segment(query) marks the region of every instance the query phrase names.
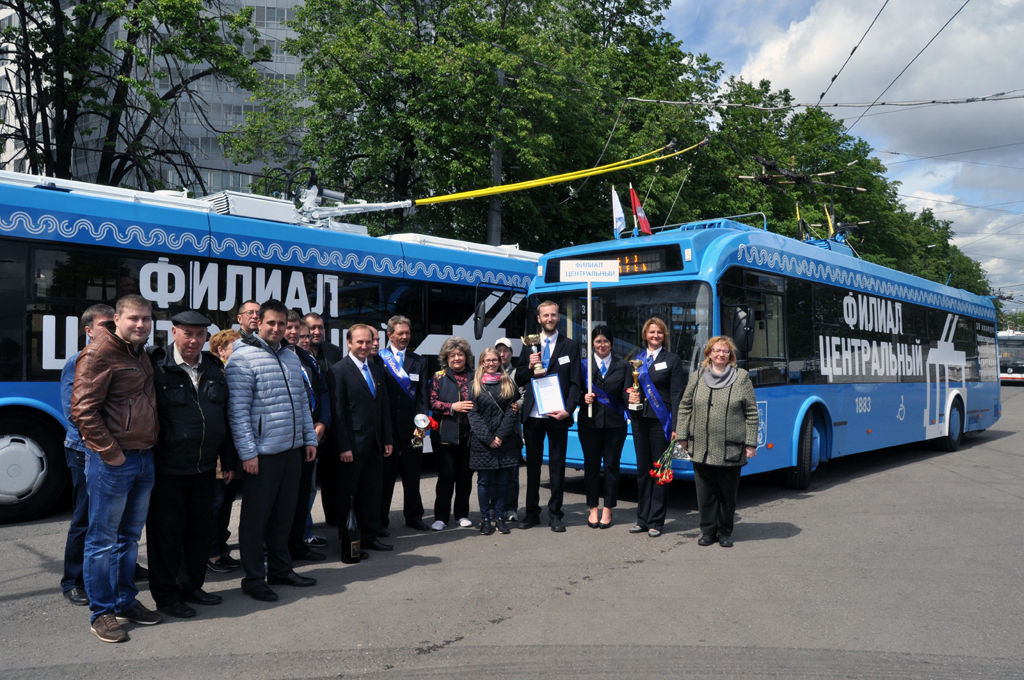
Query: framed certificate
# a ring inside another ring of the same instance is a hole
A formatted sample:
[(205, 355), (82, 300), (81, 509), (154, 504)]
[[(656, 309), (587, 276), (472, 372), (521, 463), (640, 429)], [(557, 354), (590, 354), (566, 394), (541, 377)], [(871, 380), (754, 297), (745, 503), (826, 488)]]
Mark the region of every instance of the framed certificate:
[(551, 375), (532, 379), (532, 386), (538, 414), (549, 414), (556, 411), (565, 410), (565, 406), (560, 387), (559, 380), (557, 375)]

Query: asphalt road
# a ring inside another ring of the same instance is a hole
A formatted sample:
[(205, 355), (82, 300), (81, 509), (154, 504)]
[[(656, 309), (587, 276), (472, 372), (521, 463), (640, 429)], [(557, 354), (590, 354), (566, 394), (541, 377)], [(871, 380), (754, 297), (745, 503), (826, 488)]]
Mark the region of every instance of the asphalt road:
[[(333, 533), (329, 562), (301, 565), (300, 573), (320, 579), (314, 589), (276, 588), (282, 598), (272, 606), (258, 603), (240, 593), (237, 575), (210, 575), (206, 589), (224, 595), (224, 605), (201, 608), (198, 618), (146, 627), (128, 625), (130, 643), (103, 645), (88, 631), (88, 610), (68, 604), (58, 591), (68, 511), (30, 524), (0, 527), (0, 678), (105, 677), (156, 678), (480, 678), (1024, 678), (1024, 554), (1024, 388), (1005, 387), (1002, 421), (952, 454), (908, 446), (834, 461), (816, 472), (808, 492), (786, 491), (771, 474), (743, 479), (735, 548), (699, 547), (693, 484), (674, 483), (666, 532), (659, 540), (627, 534), (636, 500), (635, 485), (627, 483), (611, 530), (588, 529), (581, 473), (570, 472), (566, 505), (569, 530), (562, 535), (540, 528), (487, 537), (467, 528), (420, 535), (400, 528), (393, 538), (397, 550), (354, 566), (341, 565)], [(434, 478), (429, 474), (422, 485), (426, 503), (432, 504)], [(145, 589), (139, 598), (153, 606)]]

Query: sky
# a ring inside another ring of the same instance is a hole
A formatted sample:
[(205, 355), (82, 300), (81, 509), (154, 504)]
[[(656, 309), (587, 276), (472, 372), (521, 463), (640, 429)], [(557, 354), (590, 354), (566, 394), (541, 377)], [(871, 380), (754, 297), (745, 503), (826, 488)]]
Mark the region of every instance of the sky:
[[(948, 0), (673, 0), (662, 27), (682, 41), (684, 49), (723, 62), (727, 74), (739, 75), (750, 81), (770, 80), (774, 89), (788, 88), (797, 102), (816, 102), (863, 35), (864, 40), (832, 85), (822, 103), (872, 102), (896, 79), (880, 101), (909, 101), (979, 97), (1004, 92), (1024, 96), (1024, 0)], [(909, 210), (932, 209), (936, 217), (953, 221), (954, 244), (984, 267), (993, 288), (1014, 293), (1017, 300), (1006, 305), (1009, 312), (1024, 311), (1024, 99), (914, 108), (872, 108), (857, 122), (861, 109), (837, 109), (832, 112), (852, 127), (851, 133), (866, 140), (886, 167), (888, 179), (900, 182), (900, 196)]]

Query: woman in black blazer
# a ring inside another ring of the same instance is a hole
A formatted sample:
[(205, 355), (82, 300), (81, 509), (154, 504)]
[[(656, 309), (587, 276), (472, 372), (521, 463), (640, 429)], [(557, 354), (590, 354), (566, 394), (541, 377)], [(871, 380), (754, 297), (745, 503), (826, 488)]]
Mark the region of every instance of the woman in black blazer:
[[(619, 397), (625, 389), (629, 366), (624, 360), (611, 356), (613, 336), (608, 326), (600, 325), (592, 330), (593, 353), (584, 361), (583, 380), (585, 385), (588, 373), (593, 375), (594, 392), (585, 395), (578, 416), (578, 434), (583, 451), (586, 497), (590, 512), (588, 522), (588, 527), (605, 529), (611, 525), (612, 508), (616, 507), (620, 475), (620, 457), (627, 433), (627, 422), (625, 418), (625, 406)], [(605, 468), (604, 505), (599, 518), (600, 476), (603, 459)]]
[(667, 448), (670, 439), (675, 437), (675, 417), (685, 386), (681, 358), (668, 350), (668, 326), (659, 318), (653, 317), (644, 322), (642, 338), (647, 350), (636, 358), (645, 362), (648, 379), (666, 410), (662, 411), (661, 418), (644, 391), (644, 368), (641, 368), (641, 393), (633, 393), (631, 385), (626, 391), (629, 404), (642, 404), (642, 410), (630, 411), (636, 457), (638, 493), (637, 524), (630, 529), (630, 533), (647, 533), (651, 538), (660, 537), (666, 514), (666, 487), (655, 483), (650, 474), (654, 462)]

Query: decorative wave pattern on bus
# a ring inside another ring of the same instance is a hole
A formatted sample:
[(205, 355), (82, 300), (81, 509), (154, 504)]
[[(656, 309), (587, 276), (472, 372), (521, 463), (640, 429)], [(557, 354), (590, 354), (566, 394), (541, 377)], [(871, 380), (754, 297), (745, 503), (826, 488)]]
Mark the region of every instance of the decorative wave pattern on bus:
[(305, 248), (295, 245), (286, 248), (278, 243), (254, 239), (246, 243), (230, 236), (220, 240), (210, 234), (200, 237), (188, 232), (176, 234), (154, 226), (147, 230), (137, 224), (126, 227), (108, 221), (97, 225), (84, 218), (72, 222), (44, 214), (35, 219), (23, 210), (11, 213), (9, 222), (0, 217), (0, 230), (16, 236), (20, 232), (34, 236), (53, 232), (70, 241), (84, 231), (93, 240), (100, 243), (111, 238), (122, 246), (136, 245), (143, 248), (162, 246), (174, 251), (184, 251), (201, 256), (208, 250), (220, 257), (230, 250), (237, 257), (244, 260), (255, 259), (271, 262), (307, 265), (312, 261), (321, 267), (334, 266), (343, 271), (371, 272), (398, 277), (404, 273), (411, 277), (421, 276), (454, 283), (491, 283), (524, 288), (529, 286), (532, 278), (528, 275), (517, 275), (480, 268), (446, 265), (412, 259), (406, 261), (385, 256), (362, 255), (336, 250), (325, 251), (314, 247)]
[(816, 280), (863, 290), (887, 297), (900, 299), (924, 305), (938, 307), (983, 319), (996, 320), (994, 308), (966, 301), (903, 284), (899, 284), (859, 272), (805, 258), (782, 253), (766, 248), (739, 244), (737, 252), (737, 259), (776, 271), (799, 275)]

